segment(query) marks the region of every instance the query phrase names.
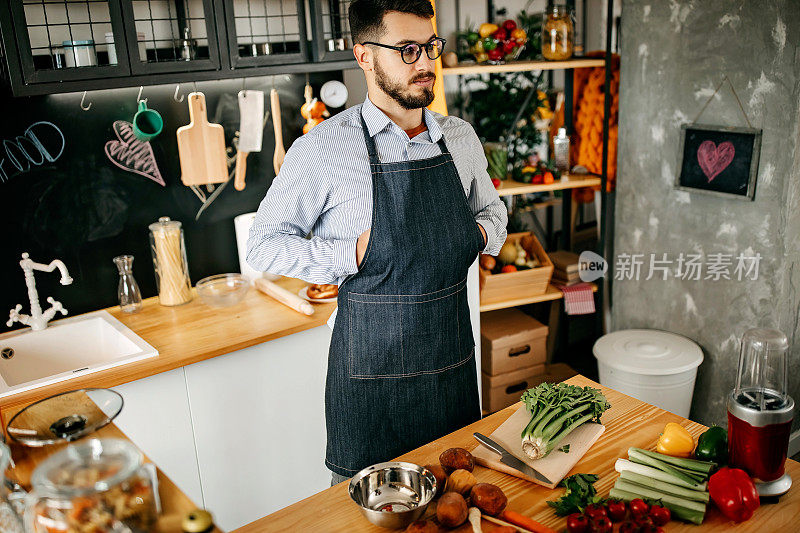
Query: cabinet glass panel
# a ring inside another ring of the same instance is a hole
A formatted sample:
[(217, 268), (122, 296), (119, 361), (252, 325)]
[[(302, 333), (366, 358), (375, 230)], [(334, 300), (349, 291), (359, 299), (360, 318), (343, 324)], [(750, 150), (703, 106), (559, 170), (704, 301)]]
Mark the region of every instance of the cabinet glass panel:
[(175, 62), (210, 59), (211, 55), (207, 19), (211, 14), (206, 13), (203, 0), (130, 0), (132, 5), (136, 36), (136, 50), (131, 53), (132, 62), (153, 63)]
[(261, 64), (293, 62), (300, 62), (306, 60), (306, 35), (304, 2), (296, 0), (232, 0), (233, 20), (228, 20), (231, 49), (234, 66), (251, 66)]
[(322, 41), (325, 47), (325, 52), (333, 52), (351, 50), (353, 45), (349, 25), (348, 11), (351, 0), (323, 0), (317, 2), (321, 15)]
[(26, 65), (26, 70), (39, 71), (48, 71), (117, 65), (119, 57), (125, 58), (125, 46), (121, 45), (119, 54), (116, 43), (123, 43), (123, 38), (116, 39), (112, 24), (108, 0), (22, 0), (22, 8), (30, 47), (31, 63)]

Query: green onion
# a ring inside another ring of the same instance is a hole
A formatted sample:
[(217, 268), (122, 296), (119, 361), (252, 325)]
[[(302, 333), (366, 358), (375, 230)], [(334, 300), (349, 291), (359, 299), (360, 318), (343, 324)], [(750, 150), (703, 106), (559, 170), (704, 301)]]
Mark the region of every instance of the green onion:
[(629, 457), (632, 450), (650, 457), (667, 463), (680, 468), (695, 472), (699, 472), (705, 474), (709, 474), (717, 466), (716, 463), (686, 458), (675, 457), (643, 449), (633, 447), (628, 449)]
[(671, 465), (645, 454), (641, 454), (638, 450), (632, 447), (629, 451), (629, 457), (631, 461), (650, 466), (667, 473), (684, 481), (692, 484), (693, 488), (697, 488), (700, 482), (693, 477), (679, 470)]
[(674, 476), (661, 470), (645, 465), (633, 462), (626, 459), (620, 458), (615, 462), (615, 470), (620, 473), (628, 471), (682, 487), (701, 491), (706, 489), (706, 483), (698, 484), (694, 482), (688, 482), (683, 479)]
[[(664, 506), (670, 510), (673, 517), (696, 524), (701, 524), (704, 518), (705, 512), (705, 508), (702, 510), (686, 507), (667, 497), (661, 497), (660, 499)], [(640, 493), (636, 487), (633, 487), (634, 491), (631, 491), (619, 488), (616, 486), (610, 490), (609, 497), (619, 499), (629, 502), (634, 499), (639, 498), (648, 498), (649, 496)], [(688, 502), (692, 504), (697, 502)]]
[(650, 477), (629, 471), (623, 471), (620, 476), (620, 479), (667, 494), (693, 501), (699, 501), (705, 503), (709, 503), (709, 493), (702, 490), (695, 490), (674, 485), (670, 483), (650, 478)]

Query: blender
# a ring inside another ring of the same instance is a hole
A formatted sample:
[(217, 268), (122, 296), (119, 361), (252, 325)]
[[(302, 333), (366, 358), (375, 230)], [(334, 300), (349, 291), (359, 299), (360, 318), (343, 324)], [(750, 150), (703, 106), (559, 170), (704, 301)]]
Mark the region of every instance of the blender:
[(787, 393), (788, 339), (781, 331), (770, 329), (754, 328), (745, 332), (742, 339), (736, 384), (727, 401), (730, 466), (743, 469), (753, 478), (760, 496), (779, 496), (788, 491), (792, 483), (791, 477), (784, 470), (793, 417), (794, 401)]

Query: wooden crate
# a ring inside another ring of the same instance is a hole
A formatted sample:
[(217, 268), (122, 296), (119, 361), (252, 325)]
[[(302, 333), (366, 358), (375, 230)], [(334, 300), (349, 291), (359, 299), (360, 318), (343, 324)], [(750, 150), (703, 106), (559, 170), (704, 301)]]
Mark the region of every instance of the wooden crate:
[(529, 235), (533, 237), (531, 246), (526, 251), (532, 256), (537, 258), (542, 266), (534, 268), (515, 272), (493, 274), (482, 269), (481, 273), (484, 278), (484, 282), (480, 295), (482, 299), (502, 299), (515, 297), (523, 293), (527, 296), (533, 296), (545, 293), (552, 277), (554, 266), (544, 249), (533, 233), (523, 232), (508, 235), (507, 242), (516, 242), (524, 236)]

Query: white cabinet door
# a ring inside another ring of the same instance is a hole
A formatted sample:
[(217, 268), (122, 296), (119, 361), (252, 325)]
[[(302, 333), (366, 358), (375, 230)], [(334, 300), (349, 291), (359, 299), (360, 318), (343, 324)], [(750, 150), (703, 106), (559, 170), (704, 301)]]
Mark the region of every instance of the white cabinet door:
[(184, 372), (183, 367), (112, 388), (123, 396), (124, 404), (122, 411), (113, 422), (197, 505), (202, 507), (203, 501)]
[(203, 491), (206, 507), (214, 514), (216, 524), (224, 530), (231, 530), (255, 520), (328, 487), (330, 483), (330, 473), (324, 465), (326, 434), (324, 418), (324, 387), (331, 330), (325, 325), (185, 367)]

